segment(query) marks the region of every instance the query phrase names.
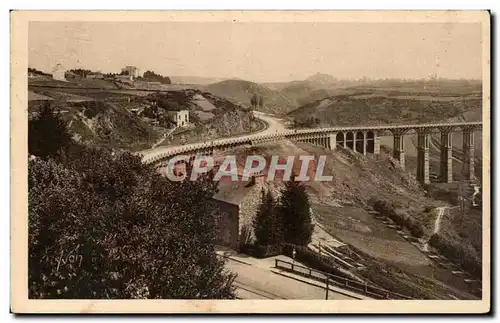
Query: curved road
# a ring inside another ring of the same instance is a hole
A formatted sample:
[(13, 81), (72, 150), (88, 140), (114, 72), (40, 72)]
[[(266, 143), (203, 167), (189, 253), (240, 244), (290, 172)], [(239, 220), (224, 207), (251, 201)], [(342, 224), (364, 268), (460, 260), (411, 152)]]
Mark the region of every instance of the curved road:
[[(249, 137), (256, 135), (264, 135), (277, 133), (282, 132), (287, 130), (281, 120), (277, 118), (258, 111), (254, 111), (255, 116), (263, 120), (269, 124), (268, 128), (259, 132), (248, 134), (239, 135), (230, 137), (230, 138)], [(161, 153), (165, 153), (179, 148), (200, 143), (190, 143), (185, 145), (171, 146), (162, 146), (141, 151), (137, 152), (137, 154), (143, 154), (143, 160), (146, 160)], [(224, 139), (223, 137), (218, 139)]]

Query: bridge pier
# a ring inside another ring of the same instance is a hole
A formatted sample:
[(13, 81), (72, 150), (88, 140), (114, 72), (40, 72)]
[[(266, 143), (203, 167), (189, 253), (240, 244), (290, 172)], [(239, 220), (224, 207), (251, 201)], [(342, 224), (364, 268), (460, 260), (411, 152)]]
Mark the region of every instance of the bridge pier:
[(363, 134), (363, 154), (366, 155), (367, 155), (368, 145), (368, 140), (367, 135), (368, 135), (367, 131), (364, 131)]
[(465, 176), (467, 180), (475, 180), (475, 175), (474, 169), (475, 165), (474, 162), (475, 162), (474, 158), (475, 154), (474, 149), (474, 129), (463, 129), (463, 144), (464, 162), (464, 166)]
[(393, 158), (397, 160), (403, 169), (405, 168), (405, 163), (404, 142), (404, 133), (407, 131), (404, 129), (399, 129), (394, 131), (393, 132)]
[(418, 135), (417, 134), (418, 139), (417, 156), (417, 180), (422, 184), (426, 184), (430, 183), (429, 174), (429, 150), (430, 136), (429, 132), (425, 130), (420, 130), (422, 131), (417, 131)]
[(373, 135), (374, 145), (373, 153), (377, 155), (380, 154), (380, 137), (378, 133), (379, 132), (373, 132), (374, 136)]
[(336, 138), (337, 134), (335, 133), (328, 135), (329, 147), (330, 150), (335, 150), (337, 146), (337, 143)]
[(441, 131), (440, 162), (440, 180), (443, 182), (448, 183), (452, 182), (453, 178), (452, 165), (453, 167), (452, 150), (452, 136), (451, 129), (447, 128), (441, 128), (440, 131)]

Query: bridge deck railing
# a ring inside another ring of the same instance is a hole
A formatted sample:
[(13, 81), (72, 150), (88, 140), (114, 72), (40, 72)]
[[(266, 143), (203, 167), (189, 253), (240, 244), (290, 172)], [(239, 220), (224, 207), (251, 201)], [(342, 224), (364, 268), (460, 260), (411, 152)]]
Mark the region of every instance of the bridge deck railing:
[[(482, 122), (464, 122), (462, 123), (435, 123), (411, 125), (379, 125), (355, 127), (351, 126), (335, 127), (316, 129), (308, 129), (290, 130), (277, 133), (267, 134), (261, 134), (249, 135), (244, 137), (220, 139), (212, 141), (209, 143), (197, 143), (179, 147), (167, 152), (159, 153), (160, 159), (180, 154), (208, 148), (216, 148), (245, 143), (259, 141), (279, 140), (287, 138), (292, 138), (297, 135), (321, 136), (326, 134), (338, 132), (374, 131), (389, 131), (398, 129), (419, 130), (425, 129), (430, 131), (442, 128), (451, 128), (455, 130), (459, 128), (463, 129), (468, 127), (472, 127), (478, 130), (482, 128)], [(151, 157), (144, 161), (147, 163), (158, 160), (154, 157)]]

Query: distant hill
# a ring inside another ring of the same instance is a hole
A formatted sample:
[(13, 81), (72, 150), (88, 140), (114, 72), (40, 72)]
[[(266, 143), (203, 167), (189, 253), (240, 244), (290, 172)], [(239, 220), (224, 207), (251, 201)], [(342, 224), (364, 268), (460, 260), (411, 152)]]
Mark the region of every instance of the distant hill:
[(301, 106), (306, 104), (312, 102), (325, 98), (333, 94), (332, 89), (323, 88), (319, 88), (312, 83), (308, 81), (294, 81), (289, 84), (281, 89), (280, 92), (296, 102), (297, 106)]
[(254, 93), (263, 97), (264, 103), (264, 107), (260, 111), (268, 113), (272, 113), (280, 115), (288, 112), (297, 107), (295, 100), (291, 99), (282, 93), (272, 90), (265, 86), (252, 82), (241, 80), (236, 80), (232, 79), (208, 85), (203, 89), (206, 91), (218, 96), (232, 100), (234, 102), (238, 102), (249, 106), (251, 97)]
[(310, 82), (317, 85), (327, 87), (339, 83), (339, 80), (332, 76), (332, 75), (320, 73), (317, 73), (307, 78), (306, 81)]
[(322, 125), (328, 126), (366, 124), (414, 123), (440, 121), (461, 116), (465, 114), (469, 117), (473, 116), (479, 120), (482, 106), (481, 85), (467, 81), (426, 82), (422, 81), (409, 82), (379, 81), (373, 84), (334, 90), (335, 94), (301, 106), (287, 115), (294, 119), (314, 117), (320, 120)]
[(190, 76), (170, 76), (170, 78), (173, 84), (192, 84), (205, 85), (214, 83), (219, 82), (225, 80), (225, 78), (208, 77)]

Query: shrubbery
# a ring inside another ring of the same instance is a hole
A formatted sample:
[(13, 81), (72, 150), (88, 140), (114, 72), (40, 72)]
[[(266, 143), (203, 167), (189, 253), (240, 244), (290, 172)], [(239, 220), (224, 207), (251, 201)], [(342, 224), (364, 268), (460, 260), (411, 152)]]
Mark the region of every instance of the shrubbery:
[(257, 258), (265, 258), (277, 256), (283, 253), (283, 246), (281, 245), (265, 245), (250, 244), (246, 245), (243, 245), (240, 249), (240, 251), (247, 254)]
[(450, 239), (445, 239), (442, 235), (438, 234), (433, 234), (429, 242), (430, 245), (440, 251), (440, 253), (453, 262), (460, 264), (462, 268), (474, 276), (480, 278), (482, 277), (482, 266), (481, 259), (479, 259), (473, 249), (468, 249), (462, 245)]
[[(39, 157), (30, 160), (28, 168), (29, 234), (28, 284), (30, 298), (94, 299), (107, 298), (185, 298), (218, 299), (234, 297), (233, 276), (224, 270), (224, 263), (217, 258), (214, 250), (216, 217), (215, 211), (207, 207), (206, 201), (211, 198), (215, 189), (214, 182), (202, 177), (198, 181), (172, 182), (156, 173), (153, 168), (142, 164), (140, 157), (108, 150), (80, 146), (73, 143), (69, 146), (49, 147), (49, 151), (42, 151), (45, 146), (31, 147), (29, 152)], [(38, 121), (34, 120), (32, 126), (38, 135)]]
[(405, 211), (397, 208), (395, 204), (387, 201), (376, 198), (373, 198), (368, 202), (372, 205), (373, 209), (381, 214), (386, 216), (392, 220), (393, 222), (402, 227), (407, 228), (414, 237), (418, 238), (422, 237), (425, 233), (420, 223), (412, 217)]
[(321, 255), (311, 250), (306, 246), (299, 246), (285, 243), (283, 246), (283, 254), (289, 257), (293, 257), (293, 251), (295, 248), (295, 260), (304, 264), (307, 266), (320, 271), (347, 278), (343, 272), (339, 268), (335, 261), (330, 258), (326, 256)]
[(71, 145), (72, 141), (67, 129), (67, 124), (61, 117), (49, 104), (45, 104), (40, 110), (36, 117), (29, 121), (28, 126), (28, 149), (29, 153), (43, 158), (54, 156), (62, 149), (64, 149)]

